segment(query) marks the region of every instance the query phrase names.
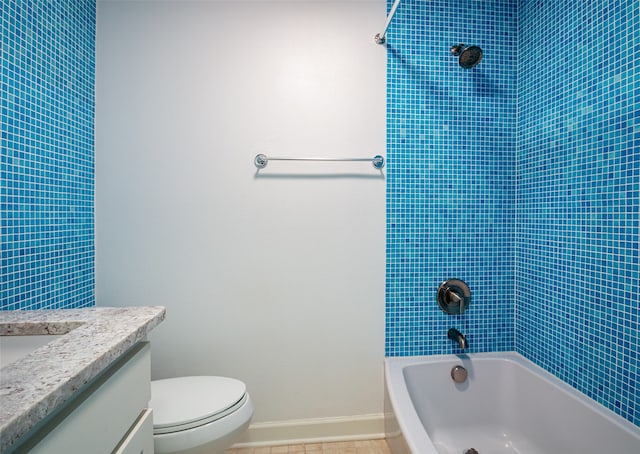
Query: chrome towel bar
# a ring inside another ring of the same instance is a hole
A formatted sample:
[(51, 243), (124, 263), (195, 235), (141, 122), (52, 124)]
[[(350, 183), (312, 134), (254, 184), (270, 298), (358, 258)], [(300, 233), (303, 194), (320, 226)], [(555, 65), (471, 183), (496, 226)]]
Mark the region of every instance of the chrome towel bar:
[(254, 160), (255, 166), (259, 169), (265, 168), (270, 160), (276, 161), (280, 160), (297, 161), (366, 161), (370, 161), (375, 169), (383, 169), (385, 162), (383, 156), (377, 155), (372, 158), (311, 158), (289, 157), (268, 157), (263, 154), (257, 154)]

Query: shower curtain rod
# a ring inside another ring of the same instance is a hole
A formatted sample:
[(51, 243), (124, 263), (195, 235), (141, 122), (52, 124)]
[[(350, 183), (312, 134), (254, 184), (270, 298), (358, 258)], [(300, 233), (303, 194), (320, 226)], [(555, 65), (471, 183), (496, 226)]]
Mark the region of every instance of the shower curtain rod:
[(375, 35), (374, 39), (377, 44), (384, 44), (386, 41), (386, 34), (391, 21), (395, 13), (398, 6), (399, 6), (400, 0), (395, 0), (392, 6), (389, 14), (387, 17), (386, 23), (383, 32)]

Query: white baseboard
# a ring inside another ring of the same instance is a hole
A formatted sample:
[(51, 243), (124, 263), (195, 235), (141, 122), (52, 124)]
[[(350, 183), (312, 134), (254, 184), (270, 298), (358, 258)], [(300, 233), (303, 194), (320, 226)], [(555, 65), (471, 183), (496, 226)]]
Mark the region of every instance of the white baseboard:
[(381, 413), (343, 417), (321, 418), (267, 422), (251, 424), (240, 440), (232, 447), (236, 448), (269, 446), (310, 443), (346, 441), (377, 439), (384, 438), (384, 415)]

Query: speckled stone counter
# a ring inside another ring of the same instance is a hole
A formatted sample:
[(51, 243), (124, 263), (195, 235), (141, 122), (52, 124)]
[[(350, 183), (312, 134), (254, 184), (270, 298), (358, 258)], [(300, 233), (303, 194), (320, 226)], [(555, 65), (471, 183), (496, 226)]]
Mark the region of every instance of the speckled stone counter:
[(67, 400), (137, 342), (144, 340), (147, 334), (165, 318), (164, 307), (139, 307), (117, 308), (95, 307), (84, 309), (26, 311), (0, 311), (0, 335), (23, 335), (66, 334), (21, 359), (0, 369), (0, 453), (4, 451)]

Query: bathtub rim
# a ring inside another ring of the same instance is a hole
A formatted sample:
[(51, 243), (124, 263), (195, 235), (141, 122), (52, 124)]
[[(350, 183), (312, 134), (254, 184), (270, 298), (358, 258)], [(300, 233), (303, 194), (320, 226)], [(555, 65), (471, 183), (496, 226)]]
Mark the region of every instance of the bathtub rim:
[[(566, 383), (520, 354), (513, 351), (499, 352), (418, 356), (392, 357), (385, 357), (385, 388), (397, 423), (408, 446), (412, 453), (431, 454), (438, 454), (414, 407), (406, 385), (392, 389), (389, 383), (404, 383), (404, 368), (424, 364), (446, 363), (454, 361), (460, 364), (463, 360), (480, 361), (494, 360), (513, 363), (525, 369), (540, 379), (552, 385), (569, 397), (585, 403), (594, 411), (610, 423), (615, 425), (634, 436), (640, 438), (640, 428), (570, 385)], [(411, 408), (400, 417), (396, 411), (400, 408)]]

